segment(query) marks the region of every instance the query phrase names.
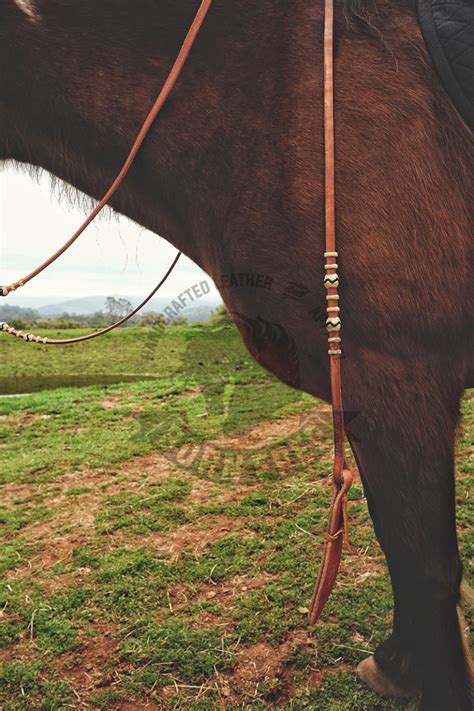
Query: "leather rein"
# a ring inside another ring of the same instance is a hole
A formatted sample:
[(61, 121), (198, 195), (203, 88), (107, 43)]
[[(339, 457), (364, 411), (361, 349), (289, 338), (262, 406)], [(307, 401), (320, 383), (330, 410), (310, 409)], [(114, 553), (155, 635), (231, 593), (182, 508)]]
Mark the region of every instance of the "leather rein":
[[(327, 320), (334, 437), (334, 459), (332, 480), (333, 490), (331, 509), (320, 570), (310, 607), (309, 623), (316, 624), (335, 584), (339, 568), (344, 540), (348, 543), (347, 495), (352, 485), (352, 475), (345, 463), (345, 434), (341, 376), (341, 328), (337, 245), (336, 241), (335, 174), (334, 47), (334, 0), (325, 0), (324, 35), (324, 97), (325, 239), (326, 243), (324, 284), (327, 291)], [(199, 8), (175, 62), (157, 99), (143, 125), (123, 166), (110, 188), (81, 226), (61, 248), (27, 276), (8, 286), (0, 287), (0, 296), (5, 296), (28, 283), (52, 264), (70, 248), (110, 201), (127, 175), (145, 139), (179, 78), (212, 4), (212, 0), (202, 0)], [(179, 252), (165, 275), (149, 295), (136, 309), (113, 325), (94, 333), (77, 338), (56, 340), (37, 336), (19, 331), (5, 323), (0, 323), (0, 330), (18, 338), (47, 345), (64, 345), (91, 340), (107, 333), (124, 324), (145, 306), (169, 277), (181, 256)]]
[[(202, 1), (173, 66), (129, 153), (120, 171), (112, 184), (101, 200), (79, 228), (64, 245), (47, 260), (25, 277), (7, 286), (0, 286), (0, 296), (6, 297), (10, 293), (24, 286), (41, 273), (58, 259), (73, 245), (108, 204), (123, 182), (134, 162), (145, 140), (178, 80), (189, 56), (212, 4), (213, 0), (202, 0)], [(92, 340), (112, 331), (125, 323), (140, 311), (149, 302), (168, 279), (181, 256), (179, 251), (177, 256), (161, 281), (140, 305), (126, 316), (110, 326), (86, 336), (69, 339), (50, 339), (19, 331), (6, 323), (0, 323), (0, 330), (29, 342), (34, 342), (46, 345), (67, 345)]]
[(334, 64), (334, 0), (325, 0), (324, 57), (324, 134), (325, 154), (324, 158), (325, 178), (325, 237), (326, 243), (324, 284), (327, 291), (327, 325), (329, 350), (334, 442), (333, 495), (321, 567), (310, 606), (309, 617), (310, 624), (316, 624), (335, 584), (341, 559), (343, 540), (349, 548), (347, 505), (347, 495), (352, 485), (352, 474), (345, 464), (345, 434), (341, 372), (342, 349), (339, 287), (337, 242), (336, 237), (335, 135)]

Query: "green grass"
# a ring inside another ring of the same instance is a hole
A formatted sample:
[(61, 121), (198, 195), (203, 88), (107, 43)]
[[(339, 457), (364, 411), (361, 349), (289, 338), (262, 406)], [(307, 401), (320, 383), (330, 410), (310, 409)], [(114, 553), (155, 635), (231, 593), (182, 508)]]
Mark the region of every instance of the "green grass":
[[(332, 442), (328, 407), (275, 381), (251, 361), (234, 329), (190, 326), (159, 331), (130, 329), (77, 348), (43, 350), (0, 336), (4, 379), (29, 375), (27, 383), (42, 382), (46, 389), (26, 396), (0, 398), (1, 502), (0, 511), (0, 707), (10, 710), (85, 708), (115, 709), (126, 703), (135, 708), (180, 709), (320, 709), (328, 711), (413, 709), (414, 705), (389, 703), (376, 698), (357, 683), (351, 669), (390, 632), (391, 591), (382, 556), (374, 537), (361, 487), (357, 484), (350, 494), (353, 549), (315, 635), (307, 629), (306, 612), (321, 553), (322, 530), (327, 516)], [(466, 564), (474, 551), (473, 512), (468, 500), (473, 475), (470, 438), (474, 416), (473, 400), (465, 399), (458, 445), (459, 535)], [(89, 386), (51, 389), (55, 376), (91, 375), (97, 382)], [(103, 385), (103, 375), (155, 376), (154, 380)]]
[[(25, 371), (42, 377), (47, 384), (51, 372), (83, 374), (93, 369), (100, 381), (100, 372), (120, 372), (125, 360), (138, 373), (156, 374), (157, 381), (71, 389), (56, 389), (17, 398), (3, 398), (0, 403), (0, 447), (10, 454), (2, 464), (0, 483), (19, 480), (29, 482), (41, 477), (50, 479), (63, 474), (68, 467), (85, 465), (96, 467), (113, 464), (160, 449), (165, 451), (194, 443), (198, 444), (227, 433), (241, 431), (260, 421), (277, 417), (311, 403), (310, 398), (280, 385), (255, 365), (231, 328), (212, 329), (195, 326), (170, 328), (156, 338), (152, 331), (131, 329), (109, 336), (103, 344), (99, 338), (97, 352), (87, 348), (50, 349), (47, 359), (36, 344), (31, 344), (31, 358)], [(27, 357), (21, 343), (0, 336), (4, 377), (14, 377)], [(203, 390), (194, 397), (187, 395), (196, 387)], [(112, 398), (112, 406), (102, 405)]]
[(3, 710), (8, 711), (24, 711), (24, 709), (37, 709), (43, 711), (59, 711), (59, 709), (71, 708), (71, 703), (74, 697), (71, 689), (67, 682), (61, 681), (56, 673), (45, 665), (38, 663), (6, 662), (0, 669), (0, 698), (5, 699)]
[[(45, 348), (34, 343), (25, 348), (23, 342), (1, 335), (2, 367), (2, 378), (8, 378), (32, 376), (46, 378), (61, 375), (100, 375), (106, 373), (152, 375), (160, 379), (168, 379), (178, 372), (202, 382), (202, 378), (212, 374), (221, 374), (227, 383), (228, 371), (239, 372), (249, 370), (255, 374), (260, 370), (240, 343), (240, 337), (233, 328), (195, 324), (195, 325), (166, 328), (130, 328), (111, 333), (94, 341), (61, 348), (49, 347), (45, 358)], [(56, 338), (84, 335), (88, 330), (64, 331), (42, 331), (40, 335)]]

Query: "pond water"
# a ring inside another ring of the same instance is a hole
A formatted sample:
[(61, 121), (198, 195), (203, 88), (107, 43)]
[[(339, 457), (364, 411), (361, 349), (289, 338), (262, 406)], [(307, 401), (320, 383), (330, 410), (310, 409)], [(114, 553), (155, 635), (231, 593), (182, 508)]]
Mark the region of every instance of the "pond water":
[(86, 374), (82, 375), (72, 374), (49, 374), (47, 375), (25, 375), (14, 377), (0, 377), (0, 396), (5, 396), (20, 395), (66, 387), (85, 387), (95, 385), (102, 386), (133, 382), (150, 381), (155, 379), (153, 375), (133, 374)]

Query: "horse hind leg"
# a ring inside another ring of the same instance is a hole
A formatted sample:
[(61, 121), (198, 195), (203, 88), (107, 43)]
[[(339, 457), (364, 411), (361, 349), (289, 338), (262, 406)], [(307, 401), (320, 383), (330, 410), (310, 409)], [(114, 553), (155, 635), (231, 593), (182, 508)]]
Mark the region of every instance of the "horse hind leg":
[[(420, 710), (429, 711), (472, 711), (472, 666), (468, 658), (457, 614), (462, 573), (455, 528), (454, 439), (460, 393), (449, 396), (431, 381), (430, 392), (426, 393), (426, 378), (424, 366), (411, 363), (409, 370), (399, 363), (396, 372), (390, 373), (390, 364), (378, 365), (381, 375), (378, 384), (372, 368), (364, 371), (372, 374), (369, 382), (357, 382), (358, 376), (364, 369), (356, 362), (345, 375), (348, 410), (359, 413), (350, 424), (350, 437), (360, 469), (375, 530), (387, 560), (394, 594), (394, 617), (392, 634), (375, 652), (374, 658), (362, 665), (358, 673), (374, 690), (393, 696), (421, 690)], [(357, 400), (354, 393), (364, 393), (364, 401)]]

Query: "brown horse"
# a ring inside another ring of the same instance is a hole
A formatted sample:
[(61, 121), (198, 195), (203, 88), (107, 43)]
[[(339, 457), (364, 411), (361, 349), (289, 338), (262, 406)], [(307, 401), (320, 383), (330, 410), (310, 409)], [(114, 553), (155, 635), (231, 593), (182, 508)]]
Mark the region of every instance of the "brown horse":
[[(347, 411), (352, 413), (348, 432), (360, 469), (376, 532), (387, 558), (395, 600), (393, 634), (359, 670), (365, 681), (384, 694), (421, 689), (421, 709), (452, 711), (471, 710), (471, 670), (457, 617), (462, 572), (455, 529), (454, 442), (460, 397), (473, 378), (469, 361), (472, 305), (469, 276), (472, 180), (470, 169), (471, 136), (436, 79), (417, 24), (415, 0), (337, 1), (336, 70), (338, 228), (344, 331), (343, 387)], [(124, 185), (113, 200), (113, 208), (170, 240), (214, 277), (252, 355), (288, 384), (325, 399), (330, 399), (326, 335), (320, 321), (325, 309), (323, 257), (322, 0), (230, 0), (215, 3), (182, 77)], [(199, 2), (193, 0), (0, 0), (0, 157), (42, 167), (91, 196), (99, 197), (117, 172), (168, 71)], [(272, 287), (259, 290), (256, 275), (262, 275)]]

